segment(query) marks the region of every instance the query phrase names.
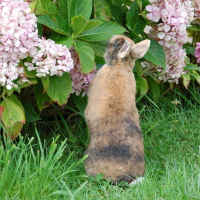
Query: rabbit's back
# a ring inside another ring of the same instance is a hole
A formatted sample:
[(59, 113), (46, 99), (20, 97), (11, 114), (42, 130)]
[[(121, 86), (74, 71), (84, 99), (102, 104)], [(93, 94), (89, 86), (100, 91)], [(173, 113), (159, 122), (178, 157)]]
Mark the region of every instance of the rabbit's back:
[(130, 178), (125, 175), (122, 175), (122, 173), (128, 174), (132, 178), (144, 173), (143, 143), (140, 129), (138, 112), (135, 103), (135, 88), (136, 90), (134, 75), (131, 73), (120, 68), (110, 68), (109, 66), (105, 65), (98, 73), (94, 79), (90, 87), (90, 91), (88, 99), (88, 105), (85, 111), (85, 116), (88, 123), (91, 138), (88, 150), (85, 152), (90, 156), (85, 160), (86, 170), (89, 175), (95, 175), (98, 173), (103, 173), (105, 178), (109, 178), (113, 180), (126, 179), (128, 182)]

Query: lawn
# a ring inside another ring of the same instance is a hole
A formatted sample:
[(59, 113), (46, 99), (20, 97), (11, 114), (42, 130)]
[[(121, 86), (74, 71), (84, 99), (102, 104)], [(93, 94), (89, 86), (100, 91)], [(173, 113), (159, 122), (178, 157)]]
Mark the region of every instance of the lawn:
[[(105, 199), (114, 200), (118, 199), (123, 200), (130, 200), (134, 199), (139, 200), (188, 200), (199, 199), (200, 193), (200, 136), (199, 132), (200, 128), (200, 107), (196, 100), (190, 101), (186, 99), (175, 106), (171, 101), (164, 101), (159, 104), (150, 103), (139, 105), (141, 125), (144, 138), (146, 169), (145, 179), (143, 183), (133, 187), (121, 182), (118, 186), (111, 185), (109, 181), (103, 180), (101, 174), (95, 178), (86, 176), (84, 168), (84, 152), (87, 146), (89, 140), (87, 127), (82, 117), (76, 115), (77, 119), (71, 124), (67, 121), (63, 127), (63, 123), (56, 123), (50, 130), (50, 135), (46, 134), (47, 125), (45, 127), (38, 124), (32, 125), (34, 133), (21, 136), (13, 143), (8, 141), (5, 137), (1, 136), (0, 151), (0, 199), (28, 200), (33, 199), (41, 200), (46, 199), (71, 199), (84, 200), (88, 199), (95, 200)], [(184, 98), (179, 96), (180, 100)]]

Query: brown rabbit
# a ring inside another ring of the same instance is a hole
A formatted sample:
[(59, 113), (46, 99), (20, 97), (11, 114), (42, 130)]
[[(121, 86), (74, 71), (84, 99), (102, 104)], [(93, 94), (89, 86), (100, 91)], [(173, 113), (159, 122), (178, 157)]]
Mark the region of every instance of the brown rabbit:
[(103, 174), (104, 179), (109, 179), (114, 182), (123, 181), (131, 182), (137, 177), (144, 176), (144, 153), (143, 140), (139, 120), (138, 111), (135, 104), (135, 99), (136, 85), (134, 75), (132, 71), (136, 59), (143, 57), (149, 48), (150, 42), (148, 39), (136, 44), (130, 39), (121, 35), (117, 35), (112, 37), (108, 44), (104, 55), (106, 63), (98, 72), (92, 82), (89, 89), (88, 103), (85, 112), (85, 117), (88, 124), (90, 136), (90, 141), (89, 146), (85, 153), (89, 155), (85, 162), (86, 173), (90, 176), (95, 176), (98, 174)]

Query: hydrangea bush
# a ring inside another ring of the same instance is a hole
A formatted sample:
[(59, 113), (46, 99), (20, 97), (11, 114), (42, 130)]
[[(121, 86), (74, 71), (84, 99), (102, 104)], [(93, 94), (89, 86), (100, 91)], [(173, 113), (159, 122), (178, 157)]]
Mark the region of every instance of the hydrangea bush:
[[(40, 119), (31, 104), (23, 99), (20, 101), (19, 97), (23, 91), (29, 91), (33, 98), (37, 103), (37, 109), (40, 111), (53, 103), (63, 106), (67, 103), (69, 97), (73, 92), (76, 98), (75, 104), (84, 111), (83, 97), (88, 93), (88, 88), (91, 82), (98, 70), (105, 62), (103, 57), (108, 40), (114, 35), (125, 34), (137, 43), (142, 40), (147, 38), (151, 39), (151, 45), (147, 53), (142, 60), (137, 61), (133, 70), (137, 84), (137, 90), (140, 95), (145, 95), (149, 90), (159, 98), (160, 90), (159, 83), (163, 82), (180, 83), (179, 80), (183, 80), (183, 84), (187, 87), (192, 75), (200, 84), (199, 68), (195, 62), (200, 62), (199, 16), (200, 0), (159, 0), (155, 1), (141, 0), (134, 1), (128, 0), (122, 0), (118, 1), (112, 0), (94, 1), (94, 6), (92, 0), (60, 0), (56, 1), (46, 0), (34, 0), (25, 2), (22, 0), (0, 0), (0, 89), (1, 93), (0, 100), (0, 118), (6, 129), (6, 131), (12, 139), (16, 138), (21, 130), (25, 122), (32, 122)], [(147, 25), (152, 27), (150, 33), (147, 35), (144, 30)], [(187, 43), (188, 34), (194, 39), (191, 44)], [(188, 55), (192, 60), (187, 59)], [(22, 89), (29, 87), (29, 90)], [(106, 13), (101, 11), (106, 9)], [(30, 115), (25, 115), (28, 111)], [(94, 18), (98, 15), (98, 19)]]

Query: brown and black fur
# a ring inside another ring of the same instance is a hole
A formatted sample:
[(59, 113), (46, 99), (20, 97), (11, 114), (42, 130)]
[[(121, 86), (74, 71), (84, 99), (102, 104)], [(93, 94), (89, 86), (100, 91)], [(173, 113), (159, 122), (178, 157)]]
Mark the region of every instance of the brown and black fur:
[[(90, 86), (87, 106), (85, 112), (85, 117), (88, 124), (90, 136), (90, 141), (89, 146), (85, 153), (89, 155), (85, 162), (85, 167), (86, 171), (89, 176), (95, 176), (100, 173), (104, 176), (105, 179), (109, 179), (115, 182), (123, 180), (129, 182), (137, 177), (144, 176), (144, 153), (143, 140), (139, 120), (138, 111), (135, 104), (135, 99), (136, 85), (134, 75), (132, 71), (136, 58), (131, 55), (131, 48), (135, 45), (133, 41), (124, 36), (117, 36), (113, 36), (107, 46), (104, 58), (105, 56), (106, 63), (94, 78)], [(125, 43), (126, 39), (131, 45), (130, 51), (124, 58), (119, 58), (118, 53)]]

